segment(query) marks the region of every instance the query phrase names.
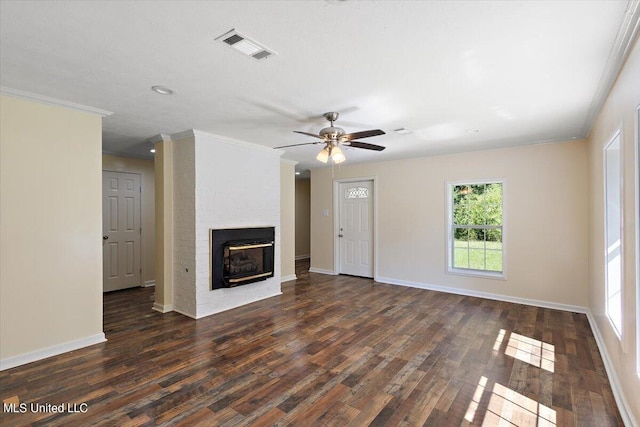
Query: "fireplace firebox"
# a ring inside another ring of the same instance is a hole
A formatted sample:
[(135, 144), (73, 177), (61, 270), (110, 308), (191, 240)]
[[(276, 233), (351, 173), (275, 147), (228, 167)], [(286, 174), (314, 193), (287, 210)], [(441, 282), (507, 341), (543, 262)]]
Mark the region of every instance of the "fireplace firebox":
[(258, 228), (211, 229), (211, 289), (229, 288), (264, 280), (274, 276), (274, 259), (275, 227), (261, 227)]

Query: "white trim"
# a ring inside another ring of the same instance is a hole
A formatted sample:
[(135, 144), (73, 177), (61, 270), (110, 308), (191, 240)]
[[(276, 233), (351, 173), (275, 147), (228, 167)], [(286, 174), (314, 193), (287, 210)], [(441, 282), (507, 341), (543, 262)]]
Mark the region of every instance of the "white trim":
[(593, 98), (580, 135), (588, 136), (590, 133), (596, 118), (607, 98), (631, 50), (634, 41), (640, 29), (640, 0), (629, 0), (627, 8), (623, 16), (622, 21), (608, 57), (608, 59)]
[(172, 312), (173, 311), (176, 312), (182, 315), (197, 321), (197, 317), (180, 309), (173, 308)]
[(143, 287), (152, 287), (156, 285), (156, 281), (154, 280), (149, 280), (144, 282)]
[(112, 115), (113, 112), (93, 107), (75, 103), (25, 91), (4, 87), (0, 87), (0, 94), (16, 98), (53, 106), (61, 107), (85, 113), (95, 114), (104, 117)]
[(310, 267), (309, 270), (309, 272), (314, 273), (316, 273), (328, 275), (338, 275), (332, 270), (324, 269), (312, 267)]
[(9, 369), (57, 355), (75, 350), (93, 345), (107, 341), (104, 333), (99, 333), (97, 334), (56, 345), (0, 360), (0, 371)]
[(297, 280), (297, 276), (294, 274), (290, 274), (292, 275), (282, 276), (280, 280), (281, 282), (282, 283), (290, 281)]
[(603, 361), (610, 385), (622, 419), (625, 426), (639, 426), (638, 422), (635, 419), (622, 389), (618, 378), (603, 338), (598, 328), (597, 323), (591, 311), (588, 308), (586, 314)]
[(174, 311), (173, 304), (169, 304), (163, 305), (156, 302), (154, 302), (152, 308), (154, 310), (164, 314), (165, 313), (169, 312)]
[(241, 147), (270, 154), (279, 157), (286, 151), (282, 150), (277, 150), (269, 147), (245, 141), (239, 140), (216, 134), (193, 129), (169, 135), (172, 141), (178, 141), (184, 139), (193, 139), (198, 138), (207, 139), (216, 142), (221, 142), (233, 145), (237, 147)]
[(471, 290), (444, 286), (425, 283), (408, 281), (384, 277), (378, 277), (376, 280), (377, 282), (429, 290), (453, 294), (483, 298), (513, 303), (553, 309), (572, 312), (583, 313), (587, 313), (587, 307), (564, 304), (548, 301), (531, 299)]
[(166, 134), (161, 133), (147, 139), (148, 142), (155, 144), (155, 143), (166, 142), (171, 141), (171, 136)]
[(377, 277), (378, 269), (378, 239), (377, 202), (378, 198), (377, 191), (377, 177), (375, 176), (334, 179), (332, 188), (333, 192), (333, 221), (334, 243), (334, 267), (332, 275), (340, 275), (340, 238), (338, 237), (340, 224), (340, 192), (339, 190), (340, 184), (346, 183), (371, 181), (372, 185), (373, 203), (372, 209), (373, 223), (373, 278)]
[(311, 259), (310, 258), (310, 254), (304, 254), (306, 255), (301, 255), (295, 256), (295, 260)]

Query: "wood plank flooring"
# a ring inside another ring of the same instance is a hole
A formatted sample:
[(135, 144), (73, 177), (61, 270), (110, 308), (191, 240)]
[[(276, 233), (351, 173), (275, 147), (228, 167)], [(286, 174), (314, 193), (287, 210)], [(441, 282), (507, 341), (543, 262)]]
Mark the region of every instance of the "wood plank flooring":
[(623, 425), (586, 315), (376, 283), (369, 279), (308, 273), (308, 262), (298, 262), (297, 281), (284, 284), (282, 295), (195, 321), (175, 313), (160, 314), (151, 310), (153, 287), (106, 293), (104, 300), (104, 326), (108, 342), (0, 372), (0, 399), (6, 402), (86, 405), (86, 413), (0, 413), (1, 426), (217, 426), (451, 426), (466, 425), (569, 426), (608, 426)]

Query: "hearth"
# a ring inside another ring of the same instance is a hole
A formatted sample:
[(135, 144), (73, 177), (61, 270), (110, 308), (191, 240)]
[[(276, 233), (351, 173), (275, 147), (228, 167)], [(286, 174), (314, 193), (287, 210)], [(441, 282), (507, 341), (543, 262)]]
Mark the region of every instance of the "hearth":
[(275, 227), (260, 227), (256, 228), (211, 229), (211, 289), (229, 288), (264, 280), (274, 276), (274, 259)]

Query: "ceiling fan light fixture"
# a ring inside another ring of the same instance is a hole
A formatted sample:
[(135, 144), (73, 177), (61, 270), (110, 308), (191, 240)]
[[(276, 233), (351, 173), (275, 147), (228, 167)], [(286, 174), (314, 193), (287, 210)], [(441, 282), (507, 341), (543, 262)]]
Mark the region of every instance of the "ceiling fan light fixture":
[(316, 157), (317, 160), (323, 163), (327, 163), (327, 162), (329, 158), (329, 153), (327, 147), (325, 147), (320, 151)]
[(341, 149), (337, 146), (336, 146), (332, 148), (331, 157), (334, 163), (337, 164), (344, 162), (347, 159)]

